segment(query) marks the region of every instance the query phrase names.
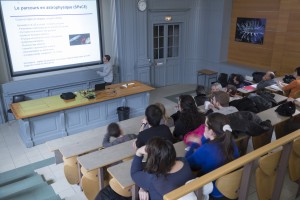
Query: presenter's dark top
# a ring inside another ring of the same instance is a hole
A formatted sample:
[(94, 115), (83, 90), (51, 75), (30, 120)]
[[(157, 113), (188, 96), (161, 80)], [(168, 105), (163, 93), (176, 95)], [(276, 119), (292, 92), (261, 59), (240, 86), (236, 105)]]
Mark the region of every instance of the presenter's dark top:
[(174, 141), (173, 136), (168, 126), (164, 125), (158, 125), (160, 126), (152, 127), (151, 127), (147, 129), (140, 132), (137, 138), (136, 144), (137, 148), (139, 148), (143, 146), (147, 143), (147, 141), (154, 137), (159, 137), (164, 138), (172, 142), (173, 143)]

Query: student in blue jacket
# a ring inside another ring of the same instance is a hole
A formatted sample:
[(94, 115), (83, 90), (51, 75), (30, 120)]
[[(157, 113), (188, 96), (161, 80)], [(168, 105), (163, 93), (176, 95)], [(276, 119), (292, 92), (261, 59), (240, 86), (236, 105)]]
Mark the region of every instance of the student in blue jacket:
[[(199, 148), (200, 139), (196, 137), (192, 137), (189, 139), (191, 143), (190, 148), (185, 157), (189, 163), (192, 169), (200, 171), (200, 175), (202, 175), (210, 172), (239, 157), (238, 149), (233, 140), (231, 132), (232, 132), (231, 128), (229, 124), (229, 120), (227, 116), (223, 114), (219, 113), (211, 113), (206, 117), (205, 124), (205, 129), (204, 136), (201, 140), (202, 144)], [(214, 187), (213, 191), (210, 195), (212, 199), (224, 198), (224, 196), (219, 192), (214, 183)]]

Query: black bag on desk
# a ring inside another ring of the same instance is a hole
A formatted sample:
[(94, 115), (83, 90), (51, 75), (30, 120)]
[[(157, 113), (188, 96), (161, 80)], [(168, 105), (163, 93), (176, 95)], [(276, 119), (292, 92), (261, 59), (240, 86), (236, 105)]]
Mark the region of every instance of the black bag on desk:
[(277, 109), (275, 110), (279, 115), (286, 116), (290, 117), (291, 116), (295, 113), (296, 107), (294, 102), (289, 101), (285, 103), (284, 103), (277, 107)]
[(63, 93), (60, 95), (61, 99), (68, 100), (73, 99), (77, 96), (75, 94), (71, 92), (66, 92), (68, 93)]
[(285, 75), (284, 79), (283, 77), (283, 82), (288, 84), (292, 82), (293, 80), (297, 80), (296, 79), (293, 75)]
[(256, 84), (257, 83), (261, 81), (263, 77), (266, 73), (264, 72), (253, 72), (252, 74), (253, 80)]

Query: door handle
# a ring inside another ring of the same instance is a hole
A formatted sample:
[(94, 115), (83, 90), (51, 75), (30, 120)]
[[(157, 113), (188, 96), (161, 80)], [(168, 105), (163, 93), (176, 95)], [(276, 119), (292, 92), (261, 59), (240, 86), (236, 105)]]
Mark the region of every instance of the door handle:
[(158, 62), (160, 63), (156, 63), (156, 67), (157, 66), (163, 65), (163, 62)]

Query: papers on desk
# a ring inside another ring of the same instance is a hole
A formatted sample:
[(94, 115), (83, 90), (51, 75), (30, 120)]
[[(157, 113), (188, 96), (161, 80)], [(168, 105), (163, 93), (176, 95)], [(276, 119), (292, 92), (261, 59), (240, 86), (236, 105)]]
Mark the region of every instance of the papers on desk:
[(129, 84), (124, 84), (120, 87), (124, 88), (128, 88), (133, 87), (135, 83), (127, 83)]
[(269, 86), (270, 89), (278, 91), (282, 91), (280, 87), (277, 86), (277, 84), (272, 84), (274, 85)]
[(257, 84), (253, 84), (255, 85), (244, 86), (242, 89), (246, 91), (252, 91), (256, 89)]

